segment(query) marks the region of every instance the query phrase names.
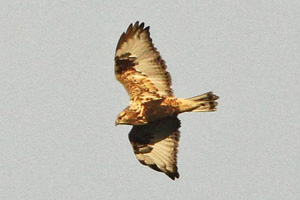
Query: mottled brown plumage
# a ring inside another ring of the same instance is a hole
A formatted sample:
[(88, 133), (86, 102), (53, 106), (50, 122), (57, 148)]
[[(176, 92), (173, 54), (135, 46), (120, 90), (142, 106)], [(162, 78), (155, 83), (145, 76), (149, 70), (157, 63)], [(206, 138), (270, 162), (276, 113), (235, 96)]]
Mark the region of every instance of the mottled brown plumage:
[(126, 32), (122, 34), (116, 48), (115, 61), (115, 71), (116, 79), (122, 83), (129, 95), (130, 101), (130, 105), (119, 114), (116, 121), (116, 125), (121, 124), (134, 125), (129, 134), (129, 139), (133, 147), (135, 155), (141, 163), (150, 167), (155, 170), (163, 172), (172, 179), (179, 178), (179, 174), (177, 170), (177, 150), (180, 134), (179, 130), (180, 124), (177, 115), (184, 112), (207, 112), (216, 110), (217, 102), (218, 97), (211, 92), (190, 98), (174, 98), (171, 86), (171, 76), (166, 70), (166, 64), (154, 46), (150, 37), (149, 27), (144, 28), (144, 23), (137, 22), (133, 25), (131, 23)]

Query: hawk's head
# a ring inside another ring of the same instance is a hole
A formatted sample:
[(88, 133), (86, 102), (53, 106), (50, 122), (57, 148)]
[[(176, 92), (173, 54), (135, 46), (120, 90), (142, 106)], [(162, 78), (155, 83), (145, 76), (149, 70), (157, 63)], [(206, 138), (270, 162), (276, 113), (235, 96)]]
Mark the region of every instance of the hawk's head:
[(122, 125), (143, 125), (147, 123), (145, 116), (140, 116), (140, 112), (135, 111), (137, 110), (132, 110), (128, 107), (122, 111), (117, 117), (117, 119), (115, 123), (116, 127), (118, 125), (124, 124)]
[(115, 122), (116, 127), (117, 125), (126, 124), (130, 124), (128, 116), (126, 112), (124, 111), (123, 111), (117, 116), (117, 120)]

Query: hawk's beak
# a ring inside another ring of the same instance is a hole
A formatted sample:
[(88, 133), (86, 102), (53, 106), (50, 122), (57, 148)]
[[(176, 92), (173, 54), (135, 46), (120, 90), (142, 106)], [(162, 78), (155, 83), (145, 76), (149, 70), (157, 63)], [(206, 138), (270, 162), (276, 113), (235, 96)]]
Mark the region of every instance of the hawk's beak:
[(118, 124), (117, 120), (116, 122), (115, 120), (115, 126), (119, 125)]

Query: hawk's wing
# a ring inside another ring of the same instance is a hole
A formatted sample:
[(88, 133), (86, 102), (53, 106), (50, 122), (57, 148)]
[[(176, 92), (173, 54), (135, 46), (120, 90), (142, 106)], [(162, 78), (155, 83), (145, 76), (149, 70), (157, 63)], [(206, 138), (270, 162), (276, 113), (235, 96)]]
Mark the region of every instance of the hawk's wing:
[(133, 25), (131, 23), (126, 32), (122, 34), (116, 48), (115, 61), (115, 73), (117, 80), (121, 82), (129, 94), (130, 100), (134, 100), (138, 99), (148, 101), (154, 99), (159, 99), (165, 96), (173, 96), (172, 89), (170, 88), (171, 84), (171, 78), (169, 74), (166, 70), (166, 66), (159, 53), (154, 46), (150, 37), (149, 27), (144, 28), (144, 23), (137, 22)]
[(141, 125), (133, 126), (129, 134), (129, 139), (133, 147), (135, 155), (139, 161), (143, 164), (148, 166), (157, 171), (163, 172), (167, 175), (172, 179), (179, 178), (179, 174), (177, 170), (177, 150), (180, 134), (179, 130), (180, 124), (180, 120), (176, 117), (168, 117), (150, 123), (145, 125)]

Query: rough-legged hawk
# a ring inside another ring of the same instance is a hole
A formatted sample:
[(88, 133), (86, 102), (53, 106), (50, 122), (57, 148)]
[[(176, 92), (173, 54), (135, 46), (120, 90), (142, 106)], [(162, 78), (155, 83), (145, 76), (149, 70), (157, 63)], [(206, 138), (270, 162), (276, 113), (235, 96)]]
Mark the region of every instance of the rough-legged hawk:
[(179, 174), (177, 170), (177, 150), (180, 134), (179, 130), (180, 122), (176, 115), (185, 112), (208, 112), (216, 110), (218, 96), (210, 92), (190, 98), (177, 98), (173, 96), (173, 92), (171, 88), (171, 79), (170, 75), (166, 70), (166, 64), (154, 46), (150, 37), (149, 27), (144, 28), (144, 23), (137, 22), (133, 25), (131, 23), (126, 32), (122, 34), (116, 48), (115, 59), (115, 71), (116, 79), (123, 84), (129, 95), (130, 99), (130, 105), (119, 114), (116, 121), (116, 125), (120, 124), (133, 125), (133, 127), (129, 134), (129, 138), (136, 156), (141, 163), (148, 166), (157, 171), (163, 172), (172, 179), (179, 178)]

